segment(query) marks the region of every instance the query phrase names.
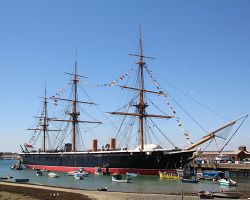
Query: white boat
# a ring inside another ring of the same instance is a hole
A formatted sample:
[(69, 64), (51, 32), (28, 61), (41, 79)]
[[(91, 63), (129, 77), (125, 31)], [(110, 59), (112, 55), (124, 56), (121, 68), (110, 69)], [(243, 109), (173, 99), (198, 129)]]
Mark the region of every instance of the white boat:
[(58, 174), (51, 172), (47, 174), (49, 175), (48, 176), (52, 178), (58, 178), (60, 176)]
[(84, 173), (83, 173), (79, 171), (74, 174), (74, 178), (78, 180), (83, 180), (84, 178)]
[(72, 171), (67, 172), (68, 175), (71, 176), (75, 176), (76, 173), (80, 173), (84, 175), (85, 177), (89, 175), (89, 172), (81, 169), (80, 170)]
[(129, 178), (123, 179), (122, 178), (121, 174), (117, 173), (116, 173), (114, 174), (113, 174), (112, 178), (112, 182), (126, 183), (130, 183), (131, 182), (131, 178), (127, 177)]
[(132, 177), (136, 177), (140, 175), (137, 173), (132, 173), (126, 172), (126, 175)]
[(223, 179), (219, 179), (218, 181), (220, 185), (229, 186), (236, 186), (236, 182), (231, 179), (225, 180), (227, 179), (221, 178)]
[(114, 177), (112, 177), (112, 182), (125, 183), (131, 183), (131, 179), (128, 178), (124, 179), (118, 179)]

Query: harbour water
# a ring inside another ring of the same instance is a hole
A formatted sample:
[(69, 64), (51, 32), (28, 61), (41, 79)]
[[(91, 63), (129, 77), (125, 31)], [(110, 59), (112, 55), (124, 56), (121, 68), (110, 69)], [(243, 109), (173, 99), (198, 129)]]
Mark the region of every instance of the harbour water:
[(77, 180), (65, 173), (56, 172), (59, 174), (59, 178), (49, 178), (45, 171), (43, 176), (36, 176), (35, 170), (26, 169), (20, 170), (14, 170), (9, 167), (17, 161), (13, 160), (0, 160), (0, 176), (5, 176), (9, 175), (13, 177), (12, 182), (16, 178), (25, 178), (29, 179), (32, 184), (64, 187), (71, 188), (78, 188), (82, 189), (95, 190), (99, 187), (108, 187), (109, 191), (137, 192), (138, 193), (178, 193), (182, 191), (187, 192), (197, 192), (203, 190), (217, 191), (221, 190), (244, 191), (250, 191), (250, 179), (248, 178), (238, 179), (238, 185), (233, 187), (221, 186), (216, 182), (205, 180), (198, 183), (184, 183), (179, 180), (173, 180), (161, 179), (157, 176), (140, 176), (132, 178), (132, 183), (115, 183), (111, 181), (111, 176), (95, 175), (90, 175), (82, 180)]

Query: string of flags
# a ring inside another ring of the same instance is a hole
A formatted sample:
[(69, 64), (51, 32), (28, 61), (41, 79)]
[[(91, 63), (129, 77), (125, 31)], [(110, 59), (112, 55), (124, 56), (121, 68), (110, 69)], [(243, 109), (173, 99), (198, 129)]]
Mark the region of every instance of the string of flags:
[(33, 148), (33, 145), (32, 144), (34, 143), (36, 135), (35, 137), (36, 130), (35, 132), (30, 139), (29, 143), (25, 143), (24, 146), (26, 146), (28, 148)]
[(169, 109), (172, 113), (174, 117), (175, 118), (179, 128), (183, 133), (186, 140), (190, 143), (190, 140), (189, 131), (185, 129), (184, 125), (183, 124), (182, 122), (181, 124), (181, 120), (178, 116), (177, 118), (176, 112), (172, 106), (170, 104), (168, 100), (167, 95), (163, 90), (160, 85), (157, 81), (152, 74), (152, 71), (147, 68), (149, 67), (145, 66), (145, 68), (148, 73), (150, 77), (153, 81), (156, 86), (156, 87), (161, 94), (164, 98), (165, 99), (165, 103), (166, 103)]
[(58, 98), (60, 98), (63, 93), (64, 93), (66, 88), (70, 86), (71, 86), (72, 83), (71, 82), (67, 83), (67, 85), (63, 88), (58, 90), (55, 95), (54, 95), (48, 98), (53, 102), (53, 103), (56, 107), (58, 104)]
[(125, 73), (121, 75), (116, 79), (114, 81), (108, 82), (104, 84), (97, 84), (96, 86), (100, 87), (107, 86), (113, 86), (118, 85), (119, 82), (125, 80), (127, 76), (128, 77), (130, 73), (130, 72), (134, 70), (132, 67), (128, 73)]
[(103, 84), (99, 84), (96, 86), (102, 86), (100, 87), (105, 86), (113, 86), (118, 85), (118, 82), (125, 79), (127, 75), (128, 77), (128, 74), (126, 73), (122, 75), (117, 79), (116, 79), (113, 81)]

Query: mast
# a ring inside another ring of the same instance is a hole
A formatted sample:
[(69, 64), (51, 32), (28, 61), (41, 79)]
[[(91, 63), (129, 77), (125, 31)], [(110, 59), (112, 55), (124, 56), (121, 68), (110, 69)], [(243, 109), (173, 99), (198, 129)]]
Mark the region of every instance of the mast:
[(48, 120), (51, 118), (48, 118), (48, 114), (47, 103), (48, 105), (47, 97), (47, 93), (46, 84), (45, 82), (44, 97), (38, 97), (43, 99), (43, 110), (41, 116), (36, 116), (33, 118), (39, 118), (40, 121), (42, 121), (42, 125), (41, 123), (40, 126), (42, 128), (31, 128), (26, 130), (29, 130), (42, 131), (43, 135), (42, 140), (42, 151), (46, 152), (47, 151), (46, 147), (47, 135), (48, 131), (62, 131), (60, 130), (56, 130), (48, 129), (49, 123), (48, 125)]
[(73, 104), (72, 113), (70, 113), (70, 114), (72, 118), (72, 151), (76, 152), (76, 132), (78, 121), (78, 116), (81, 114), (77, 112), (77, 105), (76, 107), (77, 101), (77, 84), (78, 82), (76, 73), (77, 71), (77, 61), (75, 61), (74, 70), (74, 78), (73, 82), (74, 92)]
[(43, 130), (43, 150), (45, 153), (46, 149), (46, 139), (47, 125), (48, 127), (47, 120), (47, 116), (48, 118), (47, 113), (47, 102), (48, 104), (47, 100), (47, 96), (46, 85), (45, 83), (45, 87), (44, 102), (44, 112), (43, 125), (41, 125)]
[(144, 83), (143, 68), (145, 63), (143, 61), (142, 49), (142, 45), (141, 28), (140, 31), (140, 60), (138, 64), (139, 64), (139, 78), (140, 90), (139, 107), (139, 117), (140, 135), (140, 146), (142, 151), (144, 148), (144, 132), (143, 128), (144, 121), (143, 116), (145, 108), (144, 99)]
[(72, 102), (72, 112), (68, 113), (65, 113), (71, 116), (71, 118), (67, 120), (62, 119), (50, 118), (48, 119), (52, 121), (63, 122), (68, 122), (72, 123), (72, 147), (71, 151), (74, 152), (78, 151), (77, 150), (77, 131), (78, 123), (92, 123), (101, 124), (101, 122), (90, 121), (84, 120), (79, 120), (80, 113), (77, 108), (78, 103), (90, 104), (91, 105), (96, 105), (96, 104), (92, 102), (80, 101), (78, 99), (78, 86), (79, 78), (81, 77), (86, 78), (88, 77), (82, 76), (77, 74), (77, 56), (76, 54), (76, 59), (74, 65), (74, 73), (65, 73), (73, 76), (73, 81), (72, 79), (73, 85), (73, 97), (72, 99), (54, 98), (55, 100), (59, 100)]
[(109, 112), (110, 114), (121, 115), (125, 115), (138, 117), (139, 121), (140, 142), (140, 150), (144, 150), (144, 118), (148, 117), (161, 118), (165, 118), (170, 119), (168, 118), (173, 118), (173, 116), (159, 115), (150, 114), (146, 113), (146, 107), (148, 106), (144, 101), (144, 93), (146, 92), (160, 95), (164, 93), (160, 91), (155, 91), (145, 90), (144, 85), (144, 67), (145, 63), (142, 59), (147, 58), (154, 59), (154, 58), (146, 56), (143, 55), (142, 40), (141, 27), (140, 30), (140, 51), (139, 55), (133, 54), (128, 54), (132, 56), (139, 57), (138, 67), (139, 83), (139, 88), (135, 88), (126, 86), (118, 86), (125, 89), (134, 90), (139, 92), (139, 101), (138, 105), (134, 105), (138, 108), (138, 113), (117, 112)]

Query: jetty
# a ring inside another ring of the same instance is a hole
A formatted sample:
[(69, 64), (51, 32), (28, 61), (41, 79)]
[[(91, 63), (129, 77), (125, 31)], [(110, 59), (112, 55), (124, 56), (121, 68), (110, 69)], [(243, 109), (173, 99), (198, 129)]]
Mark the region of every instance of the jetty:
[(198, 169), (196, 168), (201, 168), (203, 170), (210, 169), (214, 169), (223, 171), (238, 170), (245, 171), (249, 171), (250, 174), (250, 163), (219, 163), (214, 162), (216, 163), (201, 163), (203, 164), (197, 163), (192, 163), (191, 165), (192, 167)]

